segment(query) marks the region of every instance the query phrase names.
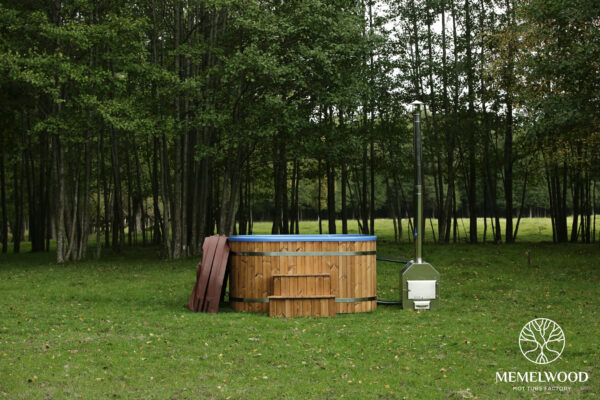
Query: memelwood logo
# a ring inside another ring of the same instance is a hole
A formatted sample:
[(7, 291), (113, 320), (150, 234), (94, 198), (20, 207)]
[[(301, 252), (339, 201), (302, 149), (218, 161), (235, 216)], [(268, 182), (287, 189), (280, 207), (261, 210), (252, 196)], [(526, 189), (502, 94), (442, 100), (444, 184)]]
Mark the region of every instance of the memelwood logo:
[(568, 372), (562, 371), (558, 372), (544, 371), (530, 371), (526, 372), (512, 371), (507, 371), (503, 372), (496, 372), (496, 382), (523, 383), (523, 382), (528, 383), (581, 383), (586, 382), (589, 378), (589, 374), (586, 372), (578, 372), (574, 371)]
[[(545, 318), (537, 318), (525, 324), (519, 334), (519, 347), (524, 357), (531, 362), (538, 365), (547, 365), (557, 360), (563, 352), (566, 341), (564, 331), (555, 321)], [(518, 383), (537, 384), (533, 386), (514, 386), (512, 390), (525, 391), (570, 391), (570, 386), (553, 386), (551, 384), (583, 383), (589, 380), (589, 373), (581, 371), (561, 371), (557, 372), (551, 371), (505, 371), (496, 373), (496, 383)], [(541, 386), (546, 383), (551, 386)]]
[(534, 363), (541, 365), (548, 364), (558, 359), (564, 350), (565, 342), (565, 336), (561, 327), (555, 322), (546, 318), (538, 318), (528, 322), (522, 329), (519, 336), (519, 344), (521, 352), (525, 358)]

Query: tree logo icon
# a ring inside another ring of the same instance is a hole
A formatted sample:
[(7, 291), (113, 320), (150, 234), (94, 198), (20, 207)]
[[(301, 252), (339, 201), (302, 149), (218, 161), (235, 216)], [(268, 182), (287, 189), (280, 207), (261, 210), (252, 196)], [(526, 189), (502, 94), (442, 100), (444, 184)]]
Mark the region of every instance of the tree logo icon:
[(538, 318), (528, 322), (522, 329), (519, 336), (519, 343), (520, 349), (525, 358), (534, 363), (542, 365), (551, 363), (557, 359), (562, 354), (565, 344), (565, 336), (561, 327), (555, 322), (546, 318)]

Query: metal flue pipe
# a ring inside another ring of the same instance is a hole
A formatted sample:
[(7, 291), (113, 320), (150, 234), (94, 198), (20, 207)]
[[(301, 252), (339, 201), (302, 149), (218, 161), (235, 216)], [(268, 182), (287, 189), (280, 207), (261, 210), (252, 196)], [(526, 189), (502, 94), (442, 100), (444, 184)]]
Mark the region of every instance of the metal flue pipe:
[(415, 257), (416, 263), (422, 263), (422, 255), (423, 237), (422, 230), (424, 226), (423, 215), (422, 182), (422, 148), (421, 125), (421, 106), (425, 104), (417, 100), (410, 104), (413, 108), (414, 147), (415, 161), (415, 185), (416, 211), (414, 227), (415, 251)]

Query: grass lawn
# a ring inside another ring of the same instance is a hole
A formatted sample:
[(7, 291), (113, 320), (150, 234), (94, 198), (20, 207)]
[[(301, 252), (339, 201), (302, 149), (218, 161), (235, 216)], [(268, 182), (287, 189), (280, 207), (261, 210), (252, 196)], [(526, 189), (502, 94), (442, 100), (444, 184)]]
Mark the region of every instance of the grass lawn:
[[(107, 398), (136, 399), (455, 399), (554, 398), (591, 399), (600, 397), (600, 318), (599, 245), (554, 245), (540, 240), (552, 240), (548, 221), (524, 219), (519, 239), (526, 242), (509, 245), (426, 245), (424, 258), (441, 272), (441, 310), (433, 312), (413, 312), (393, 306), (379, 306), (376, 312), (323, 318), (274, 319), (262, 314), (234, 313), (225, 305), (217, 316), (190, 312), (184, 308), (194, 282), (196, 260), (164, 261), (157, 258), (157, 249), (135, 248), (118, 255), (106, 253), (103, 259), (56, 266), (52, 254), (0, 254), (0, 399)], [(565, 331), (566, 345), (560, 360), (540, 367), (526, 360), (519, 351), (518, 338), (522, 325), (539, 316), (557, 321)], [(569, 392), (539, 391), (516, 390), (512, 388), (522, 384), (496, 383), (496, 371), (583, 371), (589, 374), (588, 382), (553, 385), (570, 387)], [(413, 252), (411, 243), (394, 244), (391, 221), (378, 221), (378, 255), (410, 259)], [(398, 300), (399, 264), (378, 261), (378, 298)], [(316, 223), (305, 223), (302, 233), (315, 232)], [(257, 224), (255, 233), (268, 232), (269, 224)]]

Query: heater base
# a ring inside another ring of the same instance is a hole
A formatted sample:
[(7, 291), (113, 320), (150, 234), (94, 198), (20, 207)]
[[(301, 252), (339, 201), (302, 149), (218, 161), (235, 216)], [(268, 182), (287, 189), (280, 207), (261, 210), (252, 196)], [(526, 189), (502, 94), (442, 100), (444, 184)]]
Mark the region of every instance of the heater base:
[(440, 274), (431, 264), (424, 262), (416, 262), (411, 259), (401, 271), (400, 282), (402, 305), (403, 309), (424, 310), (434, 310), (439, 309), (439, 286)]

